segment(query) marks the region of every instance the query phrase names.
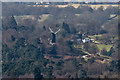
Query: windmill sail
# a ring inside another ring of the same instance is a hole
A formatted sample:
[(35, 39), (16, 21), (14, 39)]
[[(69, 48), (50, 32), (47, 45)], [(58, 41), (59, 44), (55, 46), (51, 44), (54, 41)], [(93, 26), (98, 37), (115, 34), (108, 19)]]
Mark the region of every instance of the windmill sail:
[(50, 32), (53, 33), (54, 33), (50, 27), (49, 28)]
[(59, 28), (59, 30), (54, 33), (57, 34), (60, 30)]

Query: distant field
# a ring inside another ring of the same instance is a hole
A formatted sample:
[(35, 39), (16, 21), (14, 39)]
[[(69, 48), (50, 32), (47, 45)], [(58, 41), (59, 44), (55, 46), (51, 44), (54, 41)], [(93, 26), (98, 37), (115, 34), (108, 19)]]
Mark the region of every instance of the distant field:
[[(106, 49), (108, 52), (110, 49), (113, 45), (109, 45), (101, 44), (96, 44), (100, 51), (101, 50)], [(83, 45), (74, 45), (75, 48), (79, 48), (83, 49)]]
[(102, 37), (102, 35), (92, 35), (94, 36), (89, 36), (90, 38), (95, 40), (97, 36), (98, 37)]
[[(107, 49), (105, 50), (109, 51), (112, 46), (112, 45), (99, 44), (95, 44), (98, 46), (99, 50)], [(102, 37), (104, 35), (96, 35), (92, 36), (89, 36), (90, 38), (95, 40), (97, 36), (98, 37)]]
[[(118, 5), (112, 5), (104, 4), (96, 5), (92, 5), (88, 4), (90, 5), (82, 4), (69, 4), (65, 5), (53, 5), (51, 6), (56, 6), (62, 8), (68, 7), (69, 6), (73, 6), (74, 8), (78, 8), (80, 6), (89, 6), (94, 9), (98, 9), (99, 7), (103, 6), (104, 9), (108, 8), (109, 6), (118, 7)], [(50, 5), (33, 5), (35, 7), (42, 7), (40, 6), (48, 7)], [(30, 6), (31, 6), (31, 5), (27, 5)]]
[(26, 15), (18, 16), (14, 16), (17, 22), (17, 23), (22, 22), (22, 20), (26, 19), (30, 19), (34, 20), (38, 19), (39, 22), (42, 22), (46, 20), (49, 16), (49, 14), (42, 14), (44, 15), (37, 16), (37, 17), (33, 15)]
[(106, 49), (108, 52), (112, 46), (112, 45), (99, 44), (97, 44), (97, 45), (100, 51), (101, 50)]
[(90, 7), (94, 9), (98, 9), (99, 7), (103, 6), (104, 9), (108, 8), (109, 6), (118, 7), (118, 5), (108, 5), (104, 4), (106, 5), (89, 5)]
[(118, 19), (120, 17), (115, 15), (116, 14), (111, 14), (110, 17), (111, 18), (115, 16), (117, 16), (113, 19)]
[(76, 16), (80, 16), (80, 14), (75, 14)]
[(46, 18), (47, 20), (50, 15), (49, 14), (45, 14), (41, 16), (40, 17), (42, 18), (37, 21), (42, 22), (46, 20)]

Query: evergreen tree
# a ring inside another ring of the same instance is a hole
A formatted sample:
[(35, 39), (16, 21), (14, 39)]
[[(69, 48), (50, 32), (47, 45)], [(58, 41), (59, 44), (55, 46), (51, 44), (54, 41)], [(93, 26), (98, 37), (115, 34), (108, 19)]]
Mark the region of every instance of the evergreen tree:
[(46, 30), (46, 27), (44, 26), (43, 25), (43, 30), (47, 31)]
[(13, 27), (13, 26), (17, 26), (16, 20), (15, 19), (13, 15), (9, 17), (8, 20), (8, 26)]
[(16, 40), (14, 36), (12, 34), (11, 36), (11, 40), (14, 41)]
[(56, 23), (56, 27), (59, 27), (61, 25), (57, 24)]
[(77, 71), (75, 76), (76, 80), (80, 80), (78, 78), (78, 74)]
[(66, 31), (62, 32), (62, 34), (61, 34), (64, 39), (66, 36), (66, 32), (64, 32)]

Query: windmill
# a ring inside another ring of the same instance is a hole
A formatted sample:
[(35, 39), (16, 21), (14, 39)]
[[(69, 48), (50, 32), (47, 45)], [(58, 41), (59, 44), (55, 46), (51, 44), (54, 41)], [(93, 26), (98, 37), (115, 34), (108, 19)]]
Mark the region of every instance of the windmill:
[(56, 35), (60, 30), (60, 29), (55, 32), (53, 32), (53, 31), (49, 26), (49, 29), (51, 33), (52, 37), (50, 41), (50, 45), (51, 43), (52, 45), (56, 43)]

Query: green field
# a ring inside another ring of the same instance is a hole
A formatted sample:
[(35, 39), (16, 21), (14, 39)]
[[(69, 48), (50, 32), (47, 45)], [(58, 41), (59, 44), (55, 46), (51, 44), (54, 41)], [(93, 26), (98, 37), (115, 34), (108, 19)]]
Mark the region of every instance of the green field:
[(80, 14), (75, 14), (76, 16), (80, 16)]
[(102, 35), (94, 35), (92, 36), (88, 36), (92, 39), (96, 39), (96, 37), (102, 37)]
[[(111, 14), (110, 17), (111, 18), (115, 16), (115, 14)], [(113, 19), (118, 19), (120, 17), (118, 16)]]
[(42, 22), (48, 19), (50, 15), (48, 14), (44, 14), (41, 16), (41, 20), (38, 21)]
[(101, 50), (106, 49), (108, 52), (112, 46), (112, 45), (99, 44), (97, 44), (97, 45), (100, 51)]

